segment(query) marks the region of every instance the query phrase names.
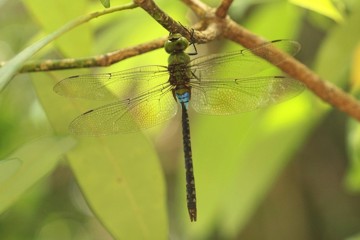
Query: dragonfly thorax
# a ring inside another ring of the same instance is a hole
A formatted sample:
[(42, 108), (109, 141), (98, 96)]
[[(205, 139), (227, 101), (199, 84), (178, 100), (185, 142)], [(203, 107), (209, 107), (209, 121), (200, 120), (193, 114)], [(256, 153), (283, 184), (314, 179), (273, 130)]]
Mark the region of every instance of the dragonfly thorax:
[(181, 85), (187, 85), (189, 82), (192, 74), (190, 69), (188, 66), (190, 62), (190, 58), (188, 54), (184, 52), (189, 45), (188, 39), (177, 33), (175, 34), (170, 34), (168, 40), (165, 44), (165, 49), (170, 55), (168, 58), (168, 69), (170, 77), (169, 81), (171, 85), (177, 88)]
[(188, 65), (190, 61), (190, 56), (183, 51), (179, 51), (181, 52), (173, 52), (169, 55), (168, 60), (168, 69), (170, 77), (169, 80), (170, 84), (174, 86), (183, 85), (187, 84), (190, 80), (191, 76), (191, 71)]
[(171, 34), (168, 40), (165, 44), (165, 49), (170, 55), (168, 59), (169, 82), (173, 87), (173, 95), (176, 100), (187, 108), (189, 100), (190, 100), (191, 92), (190, 80), (192, 76), (190, 68), (189, 69), (190, 58), (188, 54), (184, 52), (189, 45), (188, 40), (179, 34)]
[(173, 95), (176, 100), (180, 103), (184, 103), (187, 109), (187, 107), (188, 103), (190, 99), (191, 91), (190, 80), (191, 76), (191, 72), (189, 68), (188, 69), (187, 64), (173, 64), (168, 67), (170, 77), (169, 78), (169, 82), (173, 87)]

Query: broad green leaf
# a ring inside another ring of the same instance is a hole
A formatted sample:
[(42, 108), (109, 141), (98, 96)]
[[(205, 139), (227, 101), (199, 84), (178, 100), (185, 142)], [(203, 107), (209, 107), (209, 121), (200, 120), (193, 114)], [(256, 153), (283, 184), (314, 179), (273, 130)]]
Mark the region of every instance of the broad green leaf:
[(61, 155), (66, 153), (75, 145), (75, 141), (69, 137), (44, 137), (44, 138), (28, 143), (20, 148), (7, 159), (0, 161), (0, 213), (1, 213), (17, 200), (23, 193), (43, 177), (51, 172), (56, 165)]
[(341, 86), (349, 83), (348, 79), (343, 76), (349, 69), (353, 55), (353, 53), (359, 41), (360, 37), (359, 25), (360, 19), (360, 5), (358, 1), (357, 2), (352, 9), (352, 13), (344, 23), (340, 25), (335, 26), (328, 34), (328, 36), (322, 44), (321, 44), (318, 57), (315, 63), (316, 71), (322, 78)]
[[(360, 125), (357, 121), (353, 119), (349, 119), (348, 123), (347, 136), (348, 155), (350, 159), (350, 163), (347, 175), (346, 174), (345, 182), (346, 186), (349, 191), (358, 192), (360, 191)], [(360, 97), (360, 74), (359, 70), (360, 58), (360, 45), (358, 44), (354, 52), (353, 61), (351, 72), (352, 80), (352, 91), (356, 96)]]
[[(300, 96), (267, 110), (263, 115), (259, 115), (253, 119), (248, 126), (246, 133), (242, 135), (243, 137), (237, 146), (240, 151), (234, 151), (232, 157), (235, 162), (232, 178), (228, 179), (229, 188), (225, 194), (226, 198), (221, 201), (223, 207), (222, 220), (222, 230), (225, 235), (233, 236), (239, 231), (239, 227), (243, 227), (266, 195), (269, 190), (276, 179), (292, 158), (293, 154), (297, 151), (318, 120), (314, 115), (314, 111), (308, 94), (304, 93)], [(237, 132), (240, 137), (242, 132)]]
[[(112, 136), (99, 138), (93, 137), (78, 137), (79, 146), (68, 154), (69, 163), (83, 193), (92, 210), (103, 224), (116, 239), (168, 239), (164, 182), (163, 176), (159, 162), (153, 148), (141, 133)], [(69, 99), (57, 95), (52, 91), (53, 83), (45, 74), (36, 74), (37, 78), (33, 81), (41, 101), (50, 121), (57, 132), (68, 132), (67, 128), (71, 120), (81, 113), (89, 108), (84, 106), (87, 101), (82, 101), (75, 99)], [(60, 78), (67, 76), (62, 73), (55, 73)], [(92, 109), (97, 104), (92, 101)], [(100, 102), (97, 106), (104, 104)]]
[(17, 73), (19, 69), (23, 66), (24, 62), (28, 60), (36, 53), (45, 46), (60, 36), (72, 29), (96, 17), (116, 11), (124, 10), (129, 9), (136, 7), (134, 4), (129, 4), (120, 6), (104, 10), (100, 13), (98, 15), (94, 14), (89, 14), (78, 18), (66, 24), (54, 32), (26, 48), (6, 63), (0, 70), (0, 93), (2, 90)]
[(348, 155), (350, 159), (350, 167), (346, 176), (345, 181), (346, 186), (349, 191), (355, 192), (359, 192), (360, 190), (360, 124), (356, 121), (351, 119), (348, 123), (347, 139), (348, 151)]
[(100, 0), (100, 1), (105, 8), (109, 8), (110, 6), (110, 0)]
[(360, 233), (357, 234), (351, 237), (345, 239), (348, 240), (360, 240)]
[(26, 48), (10, 60), (1, 68), (0, 69), (0, 93), (3, 89), (16, 74), (23, 65), (25, 61), (26, 61), (37, 52), (42, 48), (52, 41), (61, 34), (63, 33), (58, 31), (51, 34), (40, 40), (34, 44)]
[[(24, 4), (46, 33), (50, 33), (55, 31), (68, 22), (87, 13), (87, 1), (85, 0), (72, 1), (68, 0), (62, 1), (52, 1), (30, 0), (25, 0)], [(89, 55), (91, 53), (92, 41), (92, 36), (90, 26), (88, 23), (77, 27), (76, 31), (72, 31), (62, 36), (55, 41), (56, 45), (65, 56), (82, 57)]]
[[(360, 21), (360, 2), (357, 2), (352, 9), (352, 13), (344, 24), (335, 27), (329, 34), (325, 42), (321, 46), (320, 53), (317, 60), (316, 69), (320, 76), (327, 80), (335, 83), (340, 86), (344, 86), (350, 82), (346, 76), (354, 56), (353, 55), (360, 39), (360, 33), (358, 30), (358, 25)], [(351, 160), (349, 169), (345, 181), (346, 187), (351, 191), (358, 191), (360, 187), (359, 144), (358, 146), (359, 132), (359, 125), (357, 121), (350, 119), (348, 129), (348, 154)]]
[(332, 1), (330, 0), (288, 0), (292, 3), (304, 8), (311, 10), (328, 17), (338, 22), (342, 22), (344, 20), (342, 15), (334, 5)]
[(255, 9), (253, 13), (245, 23), (244, 26), (249, 29), (253, 32), (260, 35), (265, 38), (269, 40), (284, 39), (291, 38), (295, 36), (299, 30), (301, 20), (301, 14), (296, 7), (289, 3), (285, 1), (280, 1), (261, 5)]
[(151, 147), (141, 134), (130, 134), (125, 136), (116, 136), (91, 139), (85, 137), (79, 139), (80, 143), (79, 147), (68, 155), (70, 164), (87, 201), (99, 219), (117, 239), (167, 239), (166, 208), (164, 184), (160, 166), (155, 154)]
[(17, 158), (13, 158), (11, 159), (5, 159), (0, 161), (0, 185), (11, 177), (19, 170), (21, 165), (21, 161)]
[[(358, 0), (352, 9), (352, 13), (344, 24), (335, 27), (328, 35), (326, 41), (322, 44), (319, 56), (317, 60), (317, 73), (325, 79), (335, 83), (340, 86), (344, 86), (350, 83), (349, 82), (348, 77), (345, 77), (353, 59), (355, 50), (358, 45), (360, 37), (360, 33), (358, 30), (360, 19), (360, 3)], [(346, 187), (351, 191), (358, 191), (360, 188), (360, 162), (359, 142), (359, 123), (353, 119), (349, 119), (348, 132), (348, 155), (351, 160), (349, 169), (345, 181)], [(357, 91), (353, 92), (358, 96)], [(356, 65), (354, 69), (358, 68)]]
[(355, 49), (351, 66), (352, 66), (351, 71), (352, 90), (352, 92), (360, 92), (360, 53), (360, 39)]
[(206, 238), (212, 225), (216, 222), (221, 223), (219, 230), (221, 235), (231, 239), (243, 228), (267, 192), (278, 175), (288, 162), (296, 149), (300, 146), (311, 129), (315, 119), (311, 117), (313, 110), (307, 96), (304, 92), (303, 95), (265, 111), (247, 113), (240, 116), (209, 117), (199, 117), (200, 123), (193, 128), (193, 146), (194, 166), (198, 195), (198, 214), (199, 221), (192, 231), (192, 239)]

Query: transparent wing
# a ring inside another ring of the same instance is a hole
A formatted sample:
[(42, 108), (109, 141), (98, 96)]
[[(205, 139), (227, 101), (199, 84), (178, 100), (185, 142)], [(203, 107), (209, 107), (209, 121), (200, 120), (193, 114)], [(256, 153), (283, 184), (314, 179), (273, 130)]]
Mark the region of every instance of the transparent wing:
[(70, 127), (71, 132), (77, 135), (89, 135), (96, 136), (131, 132), (151, 127), (167, 120), (174, 116), (177, 111), (176, 101), (174, 99), (171, 92), (171, 86), (167, 85), (161, 85), (149, 92), (145, 92), (134, 99), (130, 99), (122, 101), (118, 101), (87, 112), (81, 115), (71, 122)]
[(135, 93), (144, 91), (167, 81), (169, 77), (167, 67), (163, 66), (152, 65), (148, 66), (139, 67), (113, 73), (97, 74), (90, 74), (73, 76), (65, 79), (57, 83), (54, 87), (54, 91), (60, 95), (64, 96), (100, 100), (108, 100), (128, 98), (132, 98)]
[(272, 76), (268, 77), (251, 77), (239, 79), (225, 79), (217, 81), (197, 81), (191, 83), (192, 87), (191, 104), (194, 109), (199, 113), (215, 115), (224, 115), (250, 111), (278, 103), (289, 99), (297, 95), (304, 90), (304, 86), (298, 81), (287, 77), (279, 76)]
[[(294, 41), (288, 40), (276, 40), (259, 46), (252, 49), (245, 49), (238, 51), (221, 54), (216, 54), (197, 58), (191, 61), (189, 66), (194, 74), (194, 78), (201, 80), (216, 81), (222, 79), (237, 78), (248, 77), (261, 72), (286, 60), (291, 55), (295, 55), (300, 49), (300, 44)], [(275, 48), (282, 50), (285, 54), (277, 54), (272, 51)], [(262, 56), (266, 59), (275, 59), (273, 64), (271, 64), (258, 56)]]

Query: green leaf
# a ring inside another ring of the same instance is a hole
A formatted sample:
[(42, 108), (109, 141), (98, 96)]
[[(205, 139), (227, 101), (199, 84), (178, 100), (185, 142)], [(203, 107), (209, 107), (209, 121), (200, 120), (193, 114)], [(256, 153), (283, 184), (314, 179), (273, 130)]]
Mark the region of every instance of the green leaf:
[(100, 0), (100, 1), (105, 8), (109, 8), (110, 6), (110, 0)]
[(357, 121), (350, 119), (348, 123), (347, 139), (348, 153), (348, 154), (350, 158), (350, 166), (348, 170), (348, 172), (346, 176), (345, 181), (346, 188), (350, 191), (355, 192), (359, 192), (360, 190), (360, 125)]
[[(106, 14), (121, 10), (130, 9), (136, 7), (134, 4), (128, 4), (116, 7), (104, 10), (105, 11), (89, 14), (78, 18), (64, 25), (57, 30), (38, 41), (30, 46), (26, 48), (6, 63), (0, 70), (0, 93), (3, 89), (16, 74), (23, 65), (25, 61), (29, 60), (32, 56), (45, 46), (60, 36), (72, 29), (92, 19), (100, 16)], [(76, 46), (71, 42), (66, 42), (64, 46), (68, 46), (71, 45), (71, 49), (75, 50), (78, 46)], [(71, 54), (72, 50), (69, 50)], [(46, 8), (44, 11), (47, 12)]]
[[(349, 119), (347, 126), (347, 139), (348, 155), (350, 159), (350, 163), (349, 165), (347, 174), (345, 178), (345, 185), (348, 191), (355, 192), (360, 192), (360, 126), (359, 122), (353, 119)], [(360, 62), (360, 45), (357, 45), (355, 52), (354, 50), (354, 55), (352, 67), (352, 91), (359, 100), (360, 92), (360, 71), (358, 67)], [(360, 239), (360, 235), (349, 239)]]
[[(345, 86), (349, 84), (348, 73), (350, 66), (356, 67), (351, 64), (355, 50), (358, 45), (358, 39), (360, 39), (360, 32), (358, 28), (360, 20), (360, 2), (357, 0), (352, 9), (352, 13), (344, 23), (335, 27), (328, 35), (328, 36), (321, 46), (320, 52), (316, 61), (316, 71), (322, 78), (341, 86)], [(360, 187), (360, 167), (359, 132), (360, 130), (358, 122), (350, 118), (348, 125), (348, 154), (351, 160), (349, 169), (345, 181), (345, 185), (349, 191), (359, 191)]]
[(292, 3), (304, 8), (311, 10), (328, 17), (338, 22), (340, 22), (344, 21), (342, 14), (340, 13), (331, 0), (315, 0), (317, 1), (311, 0), (288, 0)]
[(130, 134), (125, 136), (112, 136), (100, 138), (79, 138), (80, 143), (78, 148), (68, 154), (70, 164), (83, 193), (89, 204), (99, 219), (107, 228), (116, 239), (167, 239), (166, 207), (164, 185), (164, 180), (162, 174), (160, 165), (154, 151), (141, 134)]
[(44, 176), (51, 172), (56, 165), (59, 159), (59, 156), (65, 153), (75, 145), (75, 141), (69, 137), (47, 137), (28, 143), (19, 149), (7, 159), (0, 161), (0, 213), (1, 213), (17, 200), (22, 194)]
[[(153, 147), (142, 134), (127, 134), (97, 138), (93, 137), (78, 137), (78, 147), (69, 153), (68, 157), (71, 168), (87, 201), (98, 218), (114, 237), (118, 239), (167, 239), (168, 235), (166, 209), (164, 179), (158, 159)], [(37, 74), (36, 80), (33, 81), (40, 100), (52, 125), (58, 133), (68, 132), (67, 128), (71, 120), (81, 113), (91, 108), (84, 105), (89, 101), (82, 101), (74, 99), (69, 99), (57, 95), (52, 91), (53, 83), (45, 74)], [(52, 75), (62, 78), (68, 75), (61, 73), (53, 73)], [(95, 107), (94, 101), (91, 107)]]
[(357, 234), (348, 238), (345, 239), (347, 240), (360, 240), (360, 233)]
[(221, 236), (231, 239), (243, 228), (267, 192), (278, 175), (291, 158), (292, 154), (302, 143), (316, 121), (312, 116), (313, 110), (305, 93), (293, 100), (281, 104), (266, 111), (245, 113), (240, 116), (212, 117), (202, 117), (198, 119), (199, 124), (194, 127), (192, 137), (193, 146), (194, 166), (198, 195), (198, 214), (199, 221), (196, 227), (192, 228), (193, 240), (201, 237), (206, 237), (215, 221), (221, 223), (219, 230)]
[(233, 167), (234, 174), (228, 180), (229, 187), (225, 194), (226, 198), (221, 201), (223, 208), (222, 220), (223, 233), (232, 236), (236, 234), (239, 230), (239, 226), (245, 226), (248, 220), (252, 215), (256, 208), (261, 202), (276, 179), (292, 158), (293, 154), (297, 151), (313, 128), (314, 124), (320, 119), (314, 116), (314, 112), (308, 95), (304, 93), (294, 99), (269, 109), (262, 115), (256, 115), (249, 123), (245, 133), (237, 132), (241, 140), (237, 145), (239, 150), (234, 152), (231, 156), (236, 163)]
[(354, 50), (356, 47), (360, 38), (359, 24), (360, 20), (360, 5), (358, 0), (354, 5), (352, 9), (352, 13), (349, 17), (343, 24), (335, 26), (328, 34), (328, 35), (324, 42), (321, 44), (318, 56), (315, 63), (316, 71), (322, 78), (337, 84), (337, 85), (344, 86), (345, 84), (349, 84), (348, 79), (344, 77), (348, 70), (353, 56)]
[(360, 93), (360, 68), (357, 66), (360, 66), (360, 43), (358, 43), (356, 47), (354, 52), (353, 59), (351, 67), (351, 74), (352, 84), (351, 89), (352, 87), (352, 92), (356, 93)]
[(8, 159), (0, 160), (0, 184), (1, 184), (7, 180), (15, 174), (19, 169), (21, 165), (21, 161), (17, 158), (12, 158), (14, 159)]
[[(249, 29), (253, 32), (262, 36), (269, 40), (292, 38), (297, 34), (301, 25), (300, 24), (302, 20), (300, 11), (294, 6), (285, 1), (279, 1), (266, 4), (260, 5), (256, 8), (248, 19), (245, 23), (244, 26)], [(274, 30), (274, 26), (276, 26), (276, 31)]]
[[(33, 14), (40, 22), (43, 25), (46, 32), (52, 32), (47, 36), (26, 48), (5, 64), (0, 70), (0, 91), (4, 88), (11, 79), (23, 65), (25, 61), (29, 60), (32, 56), (45, 46), (73, 28), (86, 21), (79, 22), (80, 18), (67, 24), (63, 25), (67, 20), (79, 15), (80, 11), (84, 12), (84, 6), (79, 3), (84, 1), (75, 1), (76, 7), (71, 4), (65, 5), (61, 5), (64, 1), (60, 1), (55, 4), (55, 2), (34, 0), (36, 1), (30, 1), (25, 1), (25, 5), (31, 10)], [(78, 46), (86, 46), (90, 48), (88, 29), (84, 28), (84, 27), (67, 35), (59, 41), (58, 46), (67, 54), (72, 54), (77, 55), (78, 51), (77, 49), (83, 49)], [(69, 11), (66, 7), (73, 9), (73, 11)], [(66, 11), (59, 11), (59, 9), (66, 9)], [(82, 55), (86, 53), (84, 52), (79, 54)], [(59, 27), (60, 29), (54, 30)]]
[[(30, 13), (42, 28), (44, 32), (48, 34), (55, 31), (68, 22), (81, 16), (87, 14), (87, 6), (88, 2), (85, 0), (69, 1), (71, 0), (55, 1), (29, 0), (25, 0), (24, 3)], [(82, 57), (89, 55), (91, 53), (92, 39), (91, 29), (89, 24), (84, 24), (77, 27), (76, 31), (71, 31), (55, 40), (55, 45), (65, 56)]]
[(61, 34), (57, 31), (40, 40), (34, 44), (26, 48), (10, 60), (1, 68), (0, 69), (0, 93), (3, 89), (16, 74), (23, 65), (25, 61), (26, 61), (37, 52), (42, 48), (52, 41)]

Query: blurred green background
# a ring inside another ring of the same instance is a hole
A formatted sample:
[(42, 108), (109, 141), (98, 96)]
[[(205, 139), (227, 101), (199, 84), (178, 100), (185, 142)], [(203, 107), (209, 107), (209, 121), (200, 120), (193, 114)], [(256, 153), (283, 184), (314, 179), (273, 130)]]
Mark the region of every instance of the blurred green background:
[[(82, 112), (106, 103), (63, 98), (52, 91), (53, 84), (66, 77), (85, 73), (110, 72), (142, 65), (155, 64), (166, 65), (167, 55), (162, 48), (121, 62), (108, 68), (58, 71), (17, 75), (0, 95), (0, 160), (0, 225), (0, 239), (80, 239), (240, 239), (315, 240), (360, 239), (360, 129), (357, 123), (344, 114), (329, 107), (307, 90), (299, 96), (285, 103), (263, 110), (232, 116), (204, 116), (190, 110), (193, 155), (198, 201), (198, 222), (190, 223), (186, 210), (184, 166), (182, 148), (180, 115), (167, 123), (139, 133), (98, 138), (70, 136), (67, 129), (69, 122)], [(302, 49), (297, 58), (325, 79), (358, 96), (360, 77), (360, 2), (356, 0), (319, 1), (277, 0), (235, 0), (228, 14), (240, 24), (268, 40), (293, 39), (302, 43)], [(139, 44), (169, 34), (143, 10), (139, 8), (103, 16), (69, 32), (34, 56), (33, 60), (88, 57)], [(103, 8), (99, 0), (49, 1), (32, 0), (16, 1), (0, 0), (0, 61), (7, 61), (26, 47), (77, 17)], [(179, 1), (157, 0), (157, 4), (174, 19), (187, 26), (196, 22), (196, 18), (189, 8)], [(236, 44), (221, 39), (197, 47), (200, 54), (224, 52), (242, 48)], [(215, 8), (221, 1), (203, 1)], [(128, 3), (122, 0), (113, 0), (111, 6)]]

